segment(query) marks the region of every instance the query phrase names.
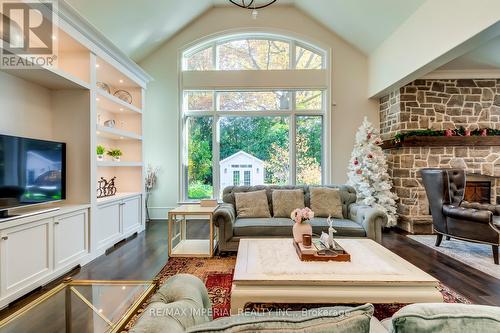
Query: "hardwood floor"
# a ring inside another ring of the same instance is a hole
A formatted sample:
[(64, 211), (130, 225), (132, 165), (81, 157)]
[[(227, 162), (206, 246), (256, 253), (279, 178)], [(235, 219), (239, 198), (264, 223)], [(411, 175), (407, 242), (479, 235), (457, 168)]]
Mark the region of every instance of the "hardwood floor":
[[(500, 306), (500, 280), (483, 273), (406, 237), (404, 232), (395, 230), (383, 234), (383, 245), (418, 267), (432, 275), (451, 288), (459, 292), (468, 298), (474, 303)], [(152, 279), (161, 269), (167, 261), (167, 221), (155, 221), (148, 223), (146, 232), (142, 233), (118, 246), (106, 255), (101, 256), (87, 265), (68, 274), (77, 279)], [(8, 315), (60, 282), (61, 278), (15, 302), (0, 312), (0, 319)], [(208, 223), (189, 223), (190, 227), (187, 230), (189, 237), (208, 238)]]
[(480, 304), (500, 306), (500, 280), (481, 272), (454, 259), (419, 243), (407, 237), (404, 231), (395, 230), (388, 233), (384, 234), (383, 241), (384, 246), (428, 273), (436, 278), (449, 287), (459, 292), (463, 295), (470, 299), (473, 303)]

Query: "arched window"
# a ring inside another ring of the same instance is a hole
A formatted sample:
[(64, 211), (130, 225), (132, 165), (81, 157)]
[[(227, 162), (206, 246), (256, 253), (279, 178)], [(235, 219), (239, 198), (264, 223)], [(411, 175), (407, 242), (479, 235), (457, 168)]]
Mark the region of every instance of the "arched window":
[(183, 53), (183, 70), (188, 71), (197, 71), (220, 70), (224, 71), (237, 70), (276, 70), (299, 69), (320, 69), (324, 68), (324, 51), (305, 44), (299, 41), (268, 35), (238, 35), (233, 37), (223, 38), (202, 44), (188, 50)]
[(211, 197), (220, 198), (224, 187), (233, 185), (284, 184), (321, 184), (324, 180), (325, 171), (324, 144), (328, 135), (329, 93), (330, 83), (326, 51), (309, 43), (282, 36), (267, 34), (240, 34), (216, 38), (191, 47), (182, 52), (182, 68), (180, 80), (183, 139), (181, 143), (183, 155), (181, 194), (184, 200), (197, 200)]

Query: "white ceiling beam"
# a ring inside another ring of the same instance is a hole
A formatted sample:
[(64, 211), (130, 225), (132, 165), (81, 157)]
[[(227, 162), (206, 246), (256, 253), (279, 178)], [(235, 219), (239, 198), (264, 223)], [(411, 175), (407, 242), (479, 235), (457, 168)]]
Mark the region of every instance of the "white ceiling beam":
[(369, 95), (373, 97), (380, 96), (394, 89), (425, 75), (453, 59), (466, 53), (500, 34), (500, 1), (496, 0), (428, 0), (370, 55), (370, 74)]

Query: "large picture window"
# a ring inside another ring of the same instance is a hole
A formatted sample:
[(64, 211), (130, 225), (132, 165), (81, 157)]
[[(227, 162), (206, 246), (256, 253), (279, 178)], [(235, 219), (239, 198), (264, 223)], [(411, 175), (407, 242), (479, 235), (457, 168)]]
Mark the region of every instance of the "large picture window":
[[(185, 200), (198, 200), (206, 198), (221, 198), (224, 187), (233, 185), (248, 186), (267, 184), (322, 184), (324, 180), (324, 150), (327, 110), (327, 97), (325, 88), (266, 89), (263, 82), (263, 87), (258, 89), (235, 88), (231, 89), (186, 89), (182, 90), (183, 158), (183, 175), (182, 194)], [(204, 71), (217, 70), (224, 71), (298, 69), (322, 69), (325, 65), (324, 53), (293, 40), (253, 37), (246, 36), (242, 38), (225, 38), (183, 53), (183, 71)]]

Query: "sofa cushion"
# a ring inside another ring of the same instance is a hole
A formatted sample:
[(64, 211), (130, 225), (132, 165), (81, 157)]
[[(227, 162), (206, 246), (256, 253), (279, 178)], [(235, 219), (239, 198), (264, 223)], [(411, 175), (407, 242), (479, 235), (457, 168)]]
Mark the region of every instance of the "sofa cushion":
[(373, 305), (368, 304), (353, 308), (343, 307), (331, 307), (312, 309), (305, 312), (291, 312), (275, 314), (271, 313), (250, 314), (245, 314), (220, 318), (208, 323), (192, 327), (185, 332), (191, 333), (212, 332), (228, 333), (245, 332), (286, 332), (325, 333), (329, 332), (344, 333), (362, 333), (369, 332), (370, 328), (370, 322), (373, 312)]
[(305, 208), (304, 197), (304, 192), (300, 189), (294, 190), (272, 190), (272, 197), (273, 217), (290, 217), (292, 211), (297, 208)]
[(413, 304), (406, 306), (394, 314), (392, 318), (392, 332), (398, 333), (423, 332), (435, 333), (440, 332), (471, 332), (492, 333), (500, 332), (500, 308), (498, 307), (480, 305), (439, 303), (422, 303), (420, 304)]
[[(364, 228), (359, 224), (349, 219), (333, 219), (333, 227), (337, 230), (337, 234), (334, 234), (334, 238), (335, 236), (362, 237), (366, 237), (366, 232)], [(328, 227), (327, 218), (316, 217), (310, 221), (311, 225), (312, 225), (313, 233), (317, 235), (321, 235), (321, 231), (328, 232)]]
[(272, 237), (276, 236), (285, 237), (292, 237), (292, 229), (293, 223), (290, 218), (237, 218), (233, 226), (233, 230), (234, 236), (243, 237), (251, 236), (254, 237)]
[(235, 197), (237, 216), (244, 218), (260, 218), (271, 217), (270, 213), (267, 199), (266, 190), (262, 190), (258, 191), (243, 193), (236, 193)]
[(330, 216), (334, 218), (343, 218), (341, 197), (340, 196), (340, 190), (331, 188), (323, 187), (310, 187), (311, 204), (311, 208), (314, 212), (316, 217), (326, 217)]
[[(292, 231), (293, 221), (288, 218), (237, 218), (233, 226), (233, 230), (234, 236), (241, 237), (292, 237)], [(346, 219), (334, 219), (333, 224), (338, 236), (362, 237), (366, 237), (366, 232), (362, 226), (352, 220)], [(315, 218), (310, 221), (314, 234), (320, 235), (322, 231), (328, 232), (328, 225), (325, 218)]]

